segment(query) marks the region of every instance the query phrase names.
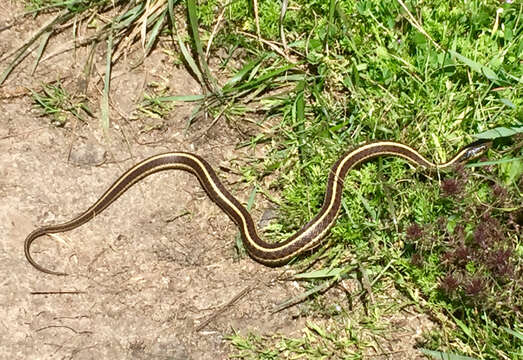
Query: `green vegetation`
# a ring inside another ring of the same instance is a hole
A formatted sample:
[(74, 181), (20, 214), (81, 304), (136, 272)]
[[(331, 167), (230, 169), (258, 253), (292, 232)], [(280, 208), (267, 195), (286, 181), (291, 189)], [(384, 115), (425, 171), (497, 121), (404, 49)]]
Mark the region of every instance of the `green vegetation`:
[[(465, 1), (305, 0), (299, 1), (249, 0), (186, 2), (152, 0), (150, 6), (145, 43), (148, 52), (161, 37), (172, 37), (177, 49), (175, 61), (184, 62), (207, 92), (199, 97), (171, 97), (164, 93), (147, 96), (143, 108), (161, 115), (171, 101), (194, 101), (193, 122), (204, 112), (211, 115), (211, 121), (249, 122), (259, 125), (260, 132), (241, 146), (268, 145), (265, 161), (244, 167), (245, 178), (252, 183), (269, 173), (277, 175), (272, 187), (281, 193), (280, 218), (266, 230), (266, 235), (275, 241), (288, 236), (316, 214), (322, 201), (329, 167), (348, 148), (374, 139), (389, 139), (410, 144), (440, 163), (475, 137), (495, 139), (487, 159), (439, 179), (417, 174), (398, 159), (382, 159), (366, 164), (348, 176), (341, 215), (328, 240), (330, 245), (309, 258), (296, 261), (324, 271), (321, 276), (311, 270), (299, 278), (309, 290), (308, 324), (299, 338), (230, 335), (230, 342), (235, 348), (231, 357), (242, 359), (319, 358), (362, 359), (375, 334), (383, 332), (389, 316), (408, 304), (433, 317), (436, 325), (419, 345), (427, 356), (439, 359), (517, 359), (523, 357), (523, 245), (521, 241), (523, 185), (523, 4), (517, 1)], [(125, 35), (132, 34), (131, 40), (138, 40), (146, 9), (143, 1), (31, 1), (31, 12), (58, 11), (57, 19), (37, 40), (45, 44), (53, 26), (70, 22), (74, 15), (104, 11), (113, 6), (121, 10), (120, 15), (100, 26), (91, 43), (107, 40), (108, 49), (122, 43)], [(335, 311), (326, 311), (332, 303), (320, 289), (356, 276), (370, 280), (359, 295), (349, 296), (353, 302), (363, 293), (377, 298), (367, 304), (367, 310), (349, 311), (348, 304), (339, 299)], [(219, 66), (210, 69), (205, 52), (209, 43), (210, 53), (222, 50)], [(24, 56), (29, 47), (20, 49), (0, 83)], [(187, 9), (187, 27), (183, 28), (173, 15)], [(375, 295), (391, 293), (391, 289), (404, 295), (393, 299)]]
[(41, 94), (32, 90), (33, 99), (38, 106), (41, 107), (43, 114), (51, 117), (52, 119), (51, 123), (55, 126), (64, 126), (69, 116), (73, 116), (78, 119), (84, 121), (86, 115), (93, 117), (84, 97), (78, 97), (70, 94), (63, 88), (61, 84), (56, 85), (46, 84), (42, 86)]

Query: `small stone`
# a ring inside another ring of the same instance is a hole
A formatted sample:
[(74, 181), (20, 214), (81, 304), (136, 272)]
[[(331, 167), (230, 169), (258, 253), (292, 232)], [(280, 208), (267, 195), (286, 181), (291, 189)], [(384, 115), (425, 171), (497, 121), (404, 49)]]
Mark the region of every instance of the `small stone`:
[(98, 165), (103, 163), (105, 159), (106, 152), (104, 148), (96, 144), (92, 143), (83, 143), (79, 145), (74, 147), (73, 146), (69, 159), (71, 163), (82, 166), (91, 165)]

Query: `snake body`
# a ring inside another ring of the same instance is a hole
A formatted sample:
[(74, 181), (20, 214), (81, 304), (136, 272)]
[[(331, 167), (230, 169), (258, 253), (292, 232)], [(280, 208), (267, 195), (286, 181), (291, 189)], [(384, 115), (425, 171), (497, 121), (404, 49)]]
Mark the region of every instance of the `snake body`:
[(414, 165), (430, 170), (437, 170), (451, 167), (477, 157), (490, 146), (490, 142), (476, 142), (462, 149), (447, 162), (436, 164), (428, 160), (414, 149), (401, 143), (389, 141), (379, 141), (366, 144), (344, 154), (332, 167), (328, 177), (324, 202), (318, 214), (293, 235), (281, 242), (269, 243), (259, 236), (253, 219), (244, 206), (226, 189), (209, 163), (200, 156), (185, 152), (171, 152), (153, 156), (135, 165), (118, 178), (92, 206), (82, 213), (68, 222), (39, 228), (30, 233), (25, 240), (24, 248), (26, 258), (33, 267), (45, 273), (57, 275), (67, 274), (48, 269), (38, 264), (32, 257), (30, 247), (34, 240), (46, 234), (65, 232), (76, 228), (86, 223), (104, 210), (132, 186), (151, 174), (166, 170), (178, 169), (193, 173), (198, 179), (210, 198), (236, 223), (240, 230), (245, 248), (251, 257), (260, 263), (270, 266), (279, 266), (287, 263), (294, 257), (318, 246), (334, 224), (341, 206), (344, 180), (350, 170), (363, 162), (379, 156), (394, 156), (402, 158)]

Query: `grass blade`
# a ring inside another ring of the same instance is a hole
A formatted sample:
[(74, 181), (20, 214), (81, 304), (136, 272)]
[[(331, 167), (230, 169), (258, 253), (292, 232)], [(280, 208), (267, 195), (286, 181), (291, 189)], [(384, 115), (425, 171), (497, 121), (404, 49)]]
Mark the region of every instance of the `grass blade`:
[(420, 349), (420, 351), (426, 355), (428, 355), (435, 359), (440, 360), (478, 360), (475, 358), (451, 353), (439, 352), (441, 351), (436, 351), (425, 349)]
[(515, 161), (519, 161), (523, 160), (523, 157), (518, 157), (514, 158), (505, 158), (497, 160), (479, 162), (473, 163), (469, 163), (465, 165), (466, 168), (480, 166), (485, 166), (496, 165), (513, 162)]
[(238, 91), (246, 89), (251, 89), (255, 87), (260, 84), (264, 83), (268, 80), (275, 77), (280, 74), (293, 68), (294, 68), (294, 65), (290, 64), (290, 65), (285, 66), (270, 72), (250, 81), (243, 84), (233, 89), (224, 89), (224, 93), (234, 91), (234, 90)]
[(501, 137), (508, 137), (513, 136), (517, 134), (523, 133), (523, 126), (517, 126), (513, 127), (499, 127), (482, 132), (483, 133), (476, 134), (473, 136), (479, 139), (495, 139)]
[(287, 11), (288, 4), (288, 0), (283, 0), (280, 12), (279, 23), (280, 35), (281, 41), (285, 50), (287, 50), (287, 45), (284, 28), (283, 23), (284, 23), (285, 15)]
[(197, 77), (198, 81), (202, 87), (205, 87), (205, 83), (201, 72), (197, 64), (191, 55), (189, 50), (187, 48), (179, 35), (174, 16), (174, 0), (168, 0), (168, 11), (169, 17), (173, 30), (173, 34), (176, 34), (177, 41), (181, 51), (184, 59), (186, 63), (195, 76)]
[(178, 44), (183, 55), (184, 59), (192, 71), (198, 79), (199, 82), (202, 87), (205, 87), (205, 83), (203, 75), (200, 70), (196, 62), (191, 55), (185, 44), (179, 36), (177, 35), (178, 40)]
[[(238, 233), (235, 239), (236, 243), (237, 252), (239, 257), (243, 257), (245, 255), (246, 251), (243, 243), (242, 238), (240, 233)], [(247, 204), (247, 210), (251, 210), (252, 206), (253, 206), (257, 191), (257, 186), (254, 186), (249, 196)]]
[(26, 52), (24, 51), (17, 55), (17, 56), (13, 62), (6, 68), (0, 77), (0, 85), (2, 85), (14, 68), (27, 57), (30, 53), (31, 52)]
[(142, 23), (140, 31), (141, 37), (141, 41), (142, 47), (145, 54), (145, 44), (147, 31), (147, 27), (151, 8), (150, 0), (146, 0), (145, 5), (145, 14), (144, 14)]
[(488, 67), (481, 64), (473, 60), (468, 58), (453, 50), (448, 50), (450, 54), (466, 65), (472, 70), (480, 74), (484, 75), (490, 80), (494, 82), (500, 84), (501, 80), (493, 70)]
[(37, 52), (37, 57), (32, 68), (31, 72), (32, 76), (36, 70), (37, 67), (50, 37), (52, 33), (53, 32), (49, 31), (45, 33), (44, 34)]
[(169, 96), (159, 97), (155, 100), (162, 102), (172, 102), (176, 101), (189, 102), (199, 101), (205, 99), (205, 95), (179, 95), (177, 96)]
[(474, 340), (474, 337), (469, 327), (463, 322), (459, 319), (455, 318), (454, 320), (455, 322), (462, 330), (467, 336), (473, 340)]
[(514, 336), (520, 340), (523, 341), (523, 333), (515, 331), (506, 327), (502, 327), (503, 330), (508, 333)]
[(150, 36), (145, 46), (145, 57), (149, 54), (152, 49), (152, 47), (156, 41), (164, 23), (165, 15), (166, 15), (166, 11), (165, 11), (160, 15), (159, 19), (158, 19), (150, 32)]
[(326, 281), (298, 295), (287, 300), (275, 307), (271, 312), (274, 313), (278, 312), (288, 307), (301, 302), (305, 300), (316, 293), (320, 293), (328, 289), (338, 281), (340, 277), (334, 277), (334, 278)]
[(329, 7), (329, 13), (327, 29), (327, 33), (324, 39), (324, 43), (323, 46), (324, 50), (328, 53), (328, 49), (329, 39), (331, 35), (331, 33), (334, 33), (334, 15), (337, 1), (333, 0), (330, 0)]
[(258, 58), (249, 62), (226, 82), (223, 88), (228, 90), (231, 89), (239, 82), (256, 66), (266, 59), (267, 56), (262, 56)]
[(106, 69), (104, 79), (104, 87), (101, 102), (101, 121), (102, 127), (106, 132), (109, 128), (109, 97), (110, 83), (111, 67), (113, 44), (113, 36), (111, 32), (107, 41)]
[[(57, 16), (52, 19), (47, 23), (40, 28), (28, 41), (14, 52), (16, 55), (15, 59), (11, 62), (7, 69), (3, 72), (0, 78), (0, 85), (2, 85), (12, 71), (25, 57), (29, 55), (28, 49), (30, 48), (32, 44), (38, 40), (42, 34), (48, 32), (52, 29), (54, 25), (63, 23), (74, 17), (74, 14), (68, 13), (65, 9), (57, 14)], [(0, 57), (0, 61), (13, 55), (11, 52), (10, 54)]]
[(217, 89), (215, 81), (211, 74), (207, 63), (205, 57), (199, 35), (198, 27), (197, 12), (196, 4), (195, 0), (187, 0), (187, 7), (189, 18), (189, 22), (191, 30), (193, 36), (193, 40), (199, 60), (199, 64), (203, 69), (205, 75), (204, 79), (210, 91), (213, 92)]
[(294, 276), (295, 279), (311, 279), (328, 278), (340, 276), (342, 273), (346, 272), (346, 269), (342, 268), (334, 268), (330, 269), (324, 269), (316, 270), (305, 273), (301, 273)]

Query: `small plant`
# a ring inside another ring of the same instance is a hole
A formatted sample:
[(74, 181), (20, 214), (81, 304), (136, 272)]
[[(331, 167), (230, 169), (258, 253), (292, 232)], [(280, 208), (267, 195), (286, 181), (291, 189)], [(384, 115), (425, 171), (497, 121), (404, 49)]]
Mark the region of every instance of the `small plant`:
[[(448, 300), (472, 306), (493, 316), (507, 321), (520, 320), (523, 306), (521, 259), (517, 252), (516, 232), (518, 228), (511, 228), (509, 218), (512, 214), (497, 214), (492, 210), (488, 209), (476, 208), (474, 213), (483, 212), (478, 218), (470, 217), (465, 217), (451, 230), (444, 231), (443, 236), (448, 239), (440, 256), (442, 270), (445, 274), (441, 279), (439, 288), (441, 292)], [(464, 229), (470, 229), (467, 234)], [(497, 216), (504, 221), (499, 220)]]
[(54, 85), (52, 84), (44, 84), (40, 93), (31, 90), (33, 99), (38, 106), (42, 108), (43, 114), (51, 117), (51, 124), (58, 127), (64, 126), (68, 122), (70, 115), (80, 120), (85, 121), (85, 116), (93, 116), (87, 104), (87, 100), (83, 97), (74, 96), (68, 93), (61, 84)]
[[(489, 180), (475, 187), (466, 186), (469, 180), (466, 170), (458, 169), (456, 177), (443, 180), (441, 188), (440, 209), (447, 214), (440, 216), (438, 223), (431, 225), (421, 225), (416, 222), (411, 223), (404, 232), (407, 243), (414, 244), (414, 250), (410, 261), (414, 268), (420, 268), (426, 273), (418, 279), (425, 279), (427, 273), (432, 273), (438, 284), (420, 284), (428, 297), (435, 303), (440, 303), (446, 311), (465, 330), (478, 333), (491, 338), (491, 347), (496, 339), (508, 336), (503, 332), (497, 335), (492, 334), (492, 324), (509, 328), (523, 321), (523, 261), (520, 241), (522, 209), (518, 200), (521, 196), (484, 175)], [(462, 333), (456, 333), (458, 337), (464, 336), (463, 341), (471, 339)]]

